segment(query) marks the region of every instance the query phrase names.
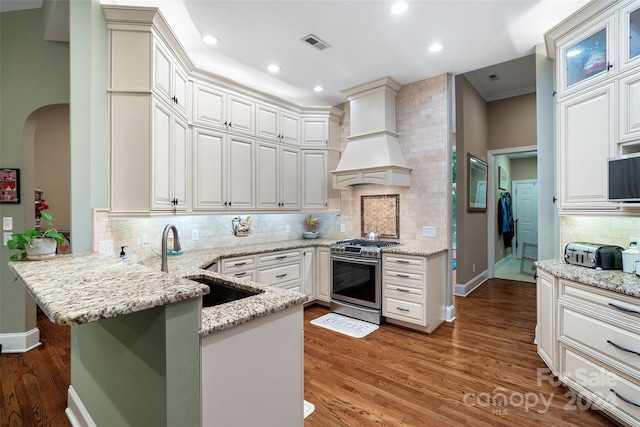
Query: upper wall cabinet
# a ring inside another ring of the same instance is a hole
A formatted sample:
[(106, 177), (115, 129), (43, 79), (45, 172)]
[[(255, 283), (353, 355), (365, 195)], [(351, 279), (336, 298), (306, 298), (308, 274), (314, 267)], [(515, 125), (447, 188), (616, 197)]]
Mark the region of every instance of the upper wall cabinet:
[(154, 44), (153, 89), (159, 96), (167, 102), (174, 105), (175, 109), (186, 119), (188, 116), (188, 109), (191, 104), (191, 98), (190, 83), (185, 70), (162, 43), (158, 39), (154, 39)]
[(633, 2), (628, 5), (619, 11), (620, 33), (620, 62), (620, 70), (624, 71), (640, 65), (640, 4), (637, 2)]
[(257, 124), (256, 135), (261, 138), (299, 146), (300, 140), (300, 119), (298, 114), (285, 111), (277, 107), (260, 103), (257, 106)]
[(231, 93), (223, 88), (202, 82), (196, 81), (194, 84), (194, 124), (212, 127), (232, 132), (236, 132), (253, 135), (255, 132), (255, 102), (248, 98)]
[(558, 94), (560, 98), (598, 83), (610, 77), (617, 70), (615, 42), (615, 15), (611, 14), (599, 20), (583, 25), (558, 42), (558, 79), (559, 87)]

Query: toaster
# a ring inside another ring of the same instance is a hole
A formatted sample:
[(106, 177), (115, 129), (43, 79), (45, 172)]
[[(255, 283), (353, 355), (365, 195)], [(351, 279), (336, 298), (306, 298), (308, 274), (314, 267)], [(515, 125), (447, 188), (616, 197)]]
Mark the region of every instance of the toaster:
[(567, 244), (565, 248), (564, 259), (567, 264), (577, 265), (592, 268), (600, 268), (604, 270), (622, 270), (622, 254), (623, 248), (619, 246), (598, 244), (599, 243), (577, 242)]

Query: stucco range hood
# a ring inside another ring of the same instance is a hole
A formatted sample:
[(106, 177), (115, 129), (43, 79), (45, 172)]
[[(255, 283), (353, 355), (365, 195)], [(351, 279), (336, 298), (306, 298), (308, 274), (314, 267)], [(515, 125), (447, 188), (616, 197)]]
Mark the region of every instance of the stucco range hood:
[(334, 188), (342, 188), (355, 185), (372, 184), (402, 186), (409, 186), (411, 170), (408, 166), (401, 151), (396, 132), (396, 96), (401, 86), (389, 78), (383, 78), (342, 92), (348, 96), (350, 104), (350, 121), (351, 133), (336, 170), (332, 171)]

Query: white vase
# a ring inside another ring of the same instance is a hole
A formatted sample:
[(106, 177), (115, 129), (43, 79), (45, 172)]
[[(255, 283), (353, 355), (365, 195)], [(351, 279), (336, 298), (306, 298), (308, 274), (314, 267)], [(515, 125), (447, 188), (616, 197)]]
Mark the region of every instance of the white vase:
[(30, 244), (27, 244), (25, 247), (27, 253), (26, 260), (40, 260), (49, 259), (55, 257), (57, 245), (55, 239), (48, 237), (36, 237), (31, 240)]

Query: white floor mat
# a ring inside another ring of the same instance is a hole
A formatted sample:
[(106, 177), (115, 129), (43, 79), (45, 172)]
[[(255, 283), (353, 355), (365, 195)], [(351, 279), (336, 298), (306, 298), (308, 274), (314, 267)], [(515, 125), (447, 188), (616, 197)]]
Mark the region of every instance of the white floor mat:
[(310, 321), (311, 324), (329, 329), (356, 338), (362, 338), (379, 328), (379, 326), (374, 324), (334, 313), (330, 313)]
[(314, 412), (315, 408), (315, 406), (311, 403), (305, 400), (304, 401), (304, 418), (306, 418)]

